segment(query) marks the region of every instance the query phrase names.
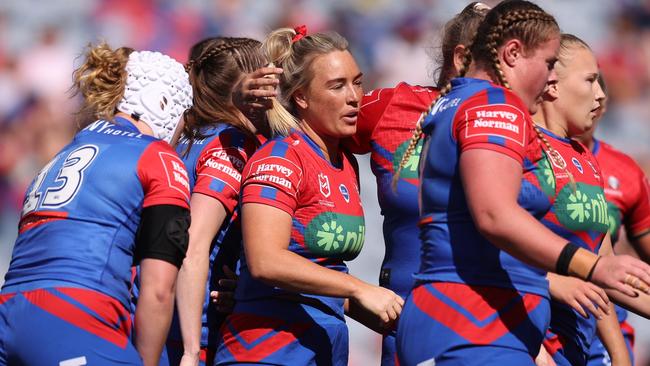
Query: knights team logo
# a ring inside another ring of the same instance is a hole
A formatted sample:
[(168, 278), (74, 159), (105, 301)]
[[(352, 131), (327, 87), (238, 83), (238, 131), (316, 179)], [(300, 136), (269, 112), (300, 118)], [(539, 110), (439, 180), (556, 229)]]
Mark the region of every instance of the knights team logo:
[(549, 156), (551, 161), (553, 165), (554, 166), (560, 169), (565, 169), (567, 166), (566, 162), (563, 157), (558, 151), (553, 149), (549, 152)]
[(578, 160), (577, 158), (573, 157), (572, 160), (573, 165), (574, 165), (582, 175), (583, 172), (583, 168), (581, 164)]
[(322, 173), (319, 173), (318, 177), (319, 181), (319, 186), (321, 194), (326, 198), (328, 198), (331, 194), (329, 180), (328, 176)]
[(344, 184), (340, 184), (339, 186), (339, 190), (343, 197), (347, 204), (350, 200), (349, 192), (345, 185)]

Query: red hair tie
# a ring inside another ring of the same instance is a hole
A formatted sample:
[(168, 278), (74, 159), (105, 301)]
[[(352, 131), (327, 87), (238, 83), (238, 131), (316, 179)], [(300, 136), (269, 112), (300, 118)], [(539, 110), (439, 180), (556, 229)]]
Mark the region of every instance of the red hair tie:
[(301, 25), (296, 27), (295, 26), (294, 31), (297, 33), (293, 36), (292, 41), (292, 43), (294, 43), (301, 39), (305, 37), (306, 35), (307, 30), (306, 25)]

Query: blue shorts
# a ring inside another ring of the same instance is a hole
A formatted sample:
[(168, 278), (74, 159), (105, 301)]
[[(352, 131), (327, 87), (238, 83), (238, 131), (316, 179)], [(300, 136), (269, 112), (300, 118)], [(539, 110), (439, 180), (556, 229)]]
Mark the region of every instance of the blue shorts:
[[(596, 337), (591, 345), (589, 357), (587, 364), (589, 366), (611, 366), (611, 360), (608, 353), (600, 339)], [(634, 329), (626, 320), (620, 323), (621, 330), (630, 356), (632, 366), (634, 363), (634, 358), (633, 349), (635, 334)]]
[(542, 296), (531, 294), (522, 294), (512, 289), (440, 282), (417, 285), (408, 298), (400, 318), (397, 334), (397, 352), (400, 366), (419, 365), (434, 365), (438, 366), (459, 365), (493, 365), (497, 366), (512, 365), (534, 365), (534, 358), (538, 353), (550, 320), (550, 307), (548, 299)]
[(576, 343), (565, 337), (560, 334), (556, 334), (549, 330), (547, 331), (544, 342), (544, 346), (558, 366), (585, 366), (587, 361), (587, 357), (580, 346)]
[(397, 357), (396, 344), (396, 339), (397, 331), (392, 331), (389, 333), (384, 335), (382, 341), (382, 345), (381, 366), (393, 366), (398, 365)]
[(118, 301), (113, 298), (92, 290), (77, 288), (56, 287), (0, 294), (0, 365), (61, 365), (65, 366), (90, 365), (142, 365), (142, 361), (137, 351), (130, 341), (131, 319), (128, 310)]
[(247, 364), (286, 365), (331, 365), (344, 366), (348, 364), (348, 330), (344, 319), (328, 308), (315, 307), (291, 301), (275, 299), (264, 299), (237, 303), (233, 312), (226, 320), (221, 329), (219, 342), (215, 359), (215, 365)]

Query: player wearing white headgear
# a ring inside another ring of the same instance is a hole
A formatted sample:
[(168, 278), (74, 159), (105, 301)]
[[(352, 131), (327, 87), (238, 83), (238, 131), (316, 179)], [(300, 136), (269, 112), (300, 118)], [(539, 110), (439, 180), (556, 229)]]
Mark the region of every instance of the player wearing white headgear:
[(131, 53), (126, 68), (127, 73), (126, 87), (122, 98), (117, 107), (119, 111), (129, 114), (132, 118), (143, 121), (152, 129), (154, 137), (170, 142), (182, 113), (192, 105), (192, 90), (188, 80), (188, 76), (182, 65), (171, 58), (158, 52), (141, 51)]
[[(27, 190), (11, 263), (0, 296), (0, 364), (51, 365), (157, 365), (170, 322), (174, 301), (174, 284), (187, 247), (189, 220), (188, 200), (189, 194), (187, 172), (177, 154), (166, 141), (171, 141), (185, 110), (192, 103), (192, 92), (182, 65), (165, 55), (155, 52), (136, 52), (128, 48), (113, 49), (104, 44), (89, 49), (85, 62), (74, 74), (75, 89), (85, 97), (80, 114), (95, 120), (78, 133), (70, 144), (42, 169)], [(129, 310), (131, 267), (134, 262), (140, 264), (140, 295), (135, 316), (135, 348), (131, 341), (131, 321)]]

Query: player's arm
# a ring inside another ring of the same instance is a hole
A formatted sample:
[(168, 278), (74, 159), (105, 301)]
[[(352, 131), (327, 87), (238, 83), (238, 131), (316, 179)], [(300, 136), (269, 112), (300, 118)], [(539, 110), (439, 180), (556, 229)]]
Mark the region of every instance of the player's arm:
[(183, 342), (184, 351), (182, 363), (189, 362), (188, 364), (198, 364), (199, 359), (202, 322), (202, 312), (205, 299), (205, 291), (208, 273), (211, 244), (223, 222), (227, 214), (226, 210), (220, 201), (212, 197), (199, 193), (194, 193), (191, 197), (191, 224), (189, 228), (189, 244), (186, 256), (178, 275), (178, 283), (176, 291), (176, 303)]
[(142, 358), (145, 365), (157, 365), (168, 333), (173, 311), (176, 278), (187, 250), (188, 242), (188, 229), (190, 224), (189, 199), (189, 188), (186, 180), (187, 174), (183, 163), (173, 149), (164, 140), (150, 144), (143, 154), (138, 164), (138, 176), (145, 194), (137, 233), (135, 239), (135, 263), (140, 263), (140, 291), (135, 314), (135, 345)]
[(638, 178), (637, 180), (639, 188), (635, 197), (634, 204), (631, 208), (629, 213), (625, 218), (625, 226), (628, 239), (641, 259), (650, 264), (650, 189), (647, 178), (638, 166), (636, 166)]
[[(552, 232), (517, 203), (523, 171), (522, 162), (526, 153), (525, 147), (530, 137), (526, 133), (531, 127), (525, 112), (525, 106), (513, 95), (509, 98), (513, 103), (497, 106), (485, 105), (480, 93), (466, 101), (457, 110), (452, 132), (460, 147), (459, 170), (469, 210), (478, 231), (496, 246), (528, 264), (563, 275), (569, 275), (593, 282), (604, 287), (617, 289), (630, 295), (635, 292), (624, 284), (627, 275), (632, 275), (641, 280), (640, 286), (647, 292), (650, 279), (650, 266), (632, 257), (610, 255), (599, 258), (595, 254), (572, 243)], [(503, 119), (504, 124), (519, 127), (507, 130), (493, 126), (483, 127), (472, 122), (481, 118), (482, 111), (489, 111), (496, 108), (507, 111), (513, 116), (513, 120)]]
[[(592, 282), (607, 288), (615, 288), (631, 296), (635, 295), (633, 289), (625, 285), (626, 275), (635, 276), (646, 283), (650, 283), (650, 266), (631, 257), (607, 255), (597, 259), (596, 255), (584, 249), (579, 249), (545, 227), (518, 204), (517, 199), (521, 184), (522, 168), (520, 163), (507, 155), (487, 149), (471, 149), (462, 152), (460, 159), (460, 173), (470, 211), (478, 230), (496, 246), (528, 264), (553, 272), (558, 270), (558, 262), (566, 261), (566, 274), (584, 279), (590, 278)], [(566, 250), (572, 247), (576, 249), (570, 253)], [(647, 291), (647, 285), (639, 284)]]
[(172, 205), (155, 205), (144, 208), (142, 212), (140, 225), (136, 239), (136, 259), (140, 261), (140, 292), (135, 315), (135, 324), (136, 330), (135, 345), (146, 366), (157, 366), (167, 335), (171, 321), (174, 304), (174, 293), (177, 273), (185, 255), (188, 243), (189, 212), (188, 208)]
[[(606, 291), (611, 300), (617, 304), (643, 317), (650, 319), (650, 295), (641, 291), (637, 291), (633, 288), (632, 277), (628, 277), (624, 280), (627, 282), (626, 286), (630, 289), (632, 289), (632, 295), (628, 295), (612, 289), (606, 289)], [(610, 236), (608, 234), (602, 244), (598, 255), (610, 256), (614, 253), (612, 247)]]
[(249, 270), (253, 278), (260, 280), (270, 285), (280, 287), (289, 291), (352, 299), (371, 311), (385, 323), (395, 320), (401, 311), (403, 299), (390, 290), (368, 284), (348, 274), (336, 271), (314, 263), (288, 249), (292, 225), (292, 216), (282, 209), (259, 203), (244, 203), (242, 209), (242, 225), (244, 249)]
[(611, 360), (611, 365), (620, 366), (632, 366), (630, 362), (630, 357), (619, 323), (613, 304), (611, 303), (607, 305), (609, 308), (609, 313), (602, 318), (597, 320), (597, 333), (600, 339), (610, 356)]

